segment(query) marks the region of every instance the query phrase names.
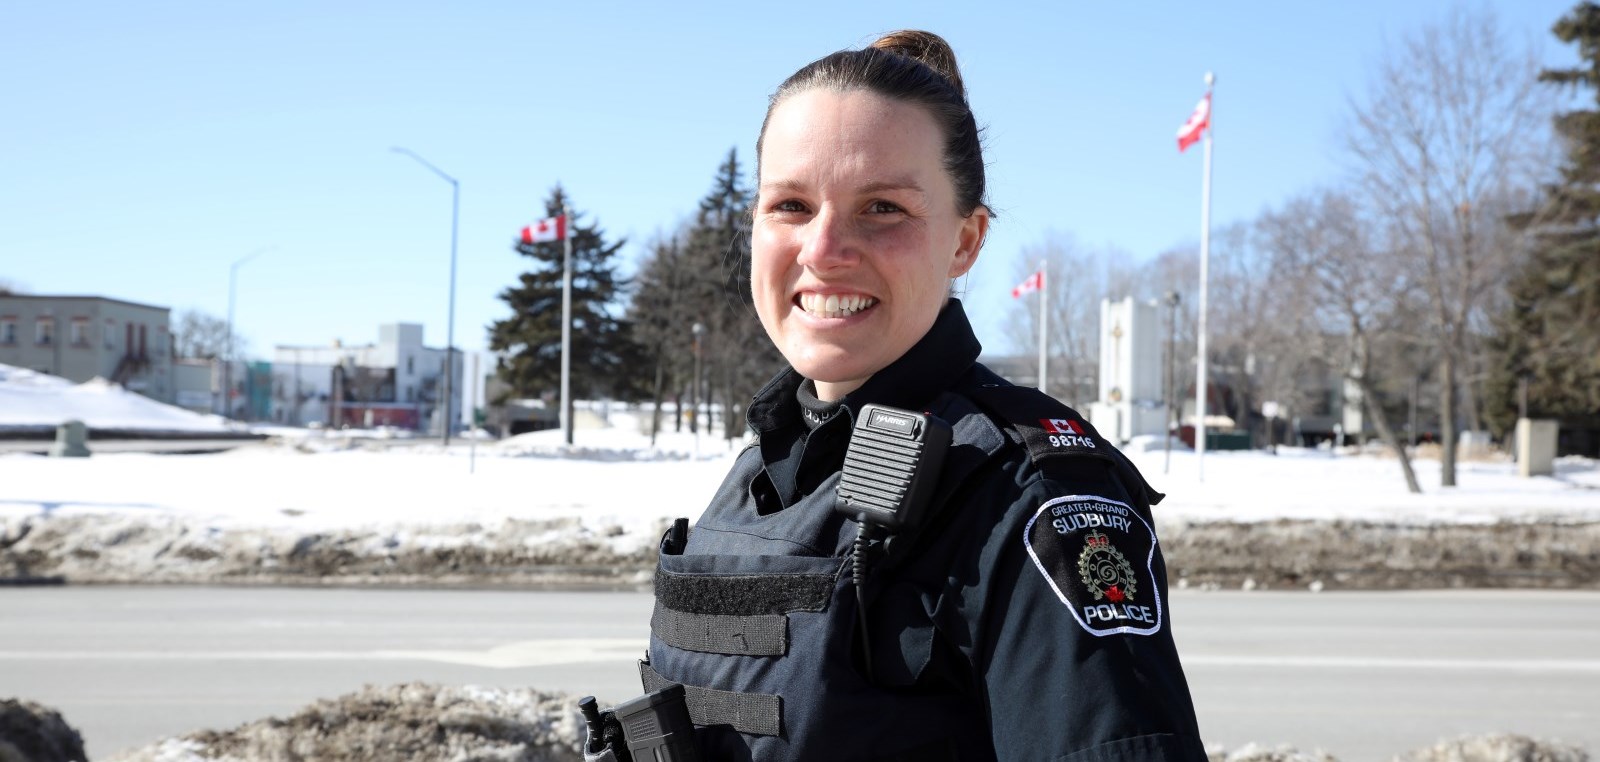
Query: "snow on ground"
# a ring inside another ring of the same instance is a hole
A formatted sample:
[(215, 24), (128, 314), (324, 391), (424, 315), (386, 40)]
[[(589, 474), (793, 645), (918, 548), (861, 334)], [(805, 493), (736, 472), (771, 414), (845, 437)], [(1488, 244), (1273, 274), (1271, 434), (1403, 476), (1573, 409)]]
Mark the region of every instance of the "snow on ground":
[(81, 420), (91, 429), (142, 430), (154, 432), (226, 432), (232, 430), (229, 422), (217, 416), (199, 414), (154, 400), (124, 389), (120, 385), (98, 378), (76, 385), (62, 378), (0, 363), (0, 430), (52, 428), (70, 420)]
[[(375, 759), (460, 759), (535, 762), (578, 759), (585, 732), (576, 709), (576, 696), (526, 689), (508, 689), (411, 683), (389, 686), (366, 686), (361, 691), (314, 703), (287, 717), (264, 719), (221, 731), (196, 731), (114, 755), (113, 762), (207, 762), (211, 760), (312, 759), (340, 762)], [(1587, 762), (1589, 755), (1582, 747), (1512, 734), (1495, 733), (1448, 740), (1394, 757), (1399, 762)], [(1338, 762), (1338, 758), (1319, 749), (1308, 753), (1289, 746), (1265, 746), (1253, 743), (1231, 750), (1216, 746), (1206, 751), (1213, 762)]]
[[(599, 423), (578, 429), (572, 446), (556, 431), (536, 432), (497, 442), (455, 438), (449, 446), (394, 429), (338, 431), (257, 427), (269, 441), (209, 455), (103, 453), (75, 460), (20, 454), (0, 455), (0, 575), (54, 575), (101, 582), (344, 579), (510, 581), (537, 574), (645, 576), (665, 521), (678, 516), (696, 519), (744, 443), (667, 430), (651, 445), (643, 417), (622, 405), (579, 418)], [(1187, 449), (1166, 453), (1158, 439), (1131, 443), (1128, 454), (1166, 499), (1155, 511), (1167, 534), (1176, 572), (1210, 585), (1252, 577), (1274, 584), (1301, 584), (1339, 570), (1381, 568), (1391, 577), (1335, 575), (1333, 585), (1521, 584), (1528, 574), (1545, 574), (1540, 584), (1594, 584), (1600, 577), (1591, 549), (1600, 544), (1600, 462), (1563, 458), (1554, 476), (1522, 479), (1503, 457), (1462, 461), (1457, 488), (1440, 488), (1438, 459), (1420, 456), (1415, 462), (1423, 494), (1408, 494), (1396, 461), (1380, 452), (1305, 450), (1208, 453), (1203, 462)], [(110, 421), (110, 398), (130, 404), (118, 427), (154, 429), (166, 426), (170, 409), (102, 384), (81, 385)], [(8, 369), (0, 404), (21, 398), (31, 389), (53, 389), (58, 406), (79, 388)], [(1424, 533), (1403, 550), (1389, 526), (1448, 528)], [(0, 405), (0, 428), (35, 414), (30, 408)], [(1239, 528), (1284, 523), (1264, 535)], [(1237, 549), (1248, 542), (1257, 552), (1241, 562)], [(1507, 555), (1513, 545), (1529, 552)]]
[[(564, 445), (559, 431), (543, 431), (476, 446), (457, 440), (446, 450), (435, 440), (373, 442), (338, 432), (299, 432), (299, 436), (211, 455), (103, 454), (84, 459), (60, 459), (21, 454), (0, 456), (0, 517), (98, 515), (182, 518), (222, 529), (254, 527), (317, 531), (362, 527), (577, 518), (584, 524), (641, 528), (675, 516), (697, 517), (743, 443), (691, 437), (687, 432), (664, 432), (653, 448), (634, 414), (616, 413), (605, 429), (578, 429), (573, 446)], [(1538, 518), (1600, 520), (1600, 462), (1581, 458), (1562, 458), (1554, 477), (1520, 478), (1509, 460), (1461, 462), (1457, 488), (1440, 488), (1438, 460), (1416, 461), (1422, 495), (1407, 493), (1397, 462), (1385, 456), (1284, 448), (1276, 456), (1263, 452), (1210, 452), (1205, 456), (1203, 481), (1195, 453), (1175, 450), (1168, 470), (1161, 449), (1129, 453), (1153, 486), (1169, 495), (1156, 511), (1162, 521), (1265, 521), (1277, 519), (1339, 519), (1410, 523), (1471, 523)]]
[(369, 447), (336, 431), (209, 455), (111, 454), (74, 459), (24, 455), (0, 455), (0, 518), (98, 516), (155, 519), (175, 518), (216, 529), (265, 528), (309, 533), (343, 529), (407, 526), (406, 544), (452, 544), (456, 538), (429, 536), (429, 525), (494, 524), (510, 519), (530, 520), (577, 519), (567, 527), (617, 537), (624, 555), (637, 543), (655, 543), (657, 525), (662, 517), (697, 516), (732, 458), (727, 444), (702, 438), (699, 457), (688, 434), (664, 435), (653, 449), (631, 416), (615, 416), (616, 429), (577, 431), (574, 446), (562, 444), (560, 431), (537, 432), (490, 444), (453, 443), (447, 451), (436, 440)]
[[(219, 528), (256, 527), (312, 531), (373, 526), (448, 524), (523, 519), (573, 518), (634, 528), (668, 517), (698, 515), (742, 443), (666, 430), (652, 447), (643, 417), (620, 406), (601, 412), (602, 427), (578, 429), (573, 446), (563, 443), (559, 431), (542, 431), (475, 446), (467, 439), (455, 439), (449, 449), (401, 430), (331, 431), (257, 425), (253, 430), (275, 437), (275, 442), (212, 455), (101, 454), (87, 459), (55, 459), (20, 454), (0, 456), (0, 516), (103, 514), (184, 518)], [(1279, 448), (1277, 456), (1261, 451), (1208, 453), (1203, 461), (1180, 445), (1168, 455), (1159, 437), (1137, 439), (1125, 449), (1153, 486), (1169, 496), (1156, 511), (1162, 521), (1204, 522), (1291, 519), (1472, 523), (1531, 518), (1600, 519), (1600, 461), (1562, 458), (1553, 477), (1519, 478), (1509, 459), (1469, 460), (1459, 464), (1457, 488), (1439, 488), (1439, 462), (1425, 457), (1415, 462), (1423, 495), (1407, 493), (1397, 462), (1383, 453)], [(227, 422), (162, 404), (100, 380), (80, 384), (0, 364), (0, 428), (57, 424), (66, 417), (79, 417), (93, 428), (225, 431)]]
[(1361, 454), (1349, 447), (1343, 452), (1280, 447), (1276, 456), (1264, 451), (1208, 452), (1204, 458), (1202, 480), (1200, 459), (1191, 451), (1172, 452), (1170, 472), (1164, 473), (1165, 455), (1159, 450), (1128, 453), (1154, 487), (1168, 494), (1155, 513), (1163, 520), (1202, 521), (1230, 520), (1251, 522), (1278, 519), (1339, 519), (1418, 523), (1479, 523), (1510, 519), (1555, 518), (1582, 520), (1600, 520), (1600, 461), (1571, 457), (1559, 460), (1554, 477), (1519, 478), (1516, 464), (1505, 458), (1459, 461), (1456, 488), (1440, 487), (1440, 464), (1436, 457), (1413, 460), (1422, 495), (1408, 493), (1397, 459), (1377, 451)]

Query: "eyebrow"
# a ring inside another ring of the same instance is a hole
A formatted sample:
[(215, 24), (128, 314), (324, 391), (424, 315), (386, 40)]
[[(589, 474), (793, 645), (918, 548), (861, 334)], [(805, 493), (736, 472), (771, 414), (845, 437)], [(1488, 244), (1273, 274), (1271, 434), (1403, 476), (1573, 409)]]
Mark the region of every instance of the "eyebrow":
[[(890, 191), (910, 191), (926, 196), (926, 191), (914, 180), (910, 178), (896, 178), (885, 180), (874, 180), (856, 189), (856, 193), (869, 194)], [(790, 180), (778, 180), (761, 183), (759, 191), (767, 194), (782, 192), (801, 192), (808, 190), (806, 186), (798, 181)]]

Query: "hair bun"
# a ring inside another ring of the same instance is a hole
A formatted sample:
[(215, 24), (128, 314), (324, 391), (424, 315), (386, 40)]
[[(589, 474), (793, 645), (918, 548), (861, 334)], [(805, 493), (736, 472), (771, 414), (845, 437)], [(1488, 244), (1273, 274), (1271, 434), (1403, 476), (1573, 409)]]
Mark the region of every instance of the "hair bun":
[(923, 64), (944, 77), (964, 101), (966, 95), (954, 52), (946, 40), (934, 33), (920, 30), (899, 30), (885, 34), (871, 44), (871, 48), (906, 56)]

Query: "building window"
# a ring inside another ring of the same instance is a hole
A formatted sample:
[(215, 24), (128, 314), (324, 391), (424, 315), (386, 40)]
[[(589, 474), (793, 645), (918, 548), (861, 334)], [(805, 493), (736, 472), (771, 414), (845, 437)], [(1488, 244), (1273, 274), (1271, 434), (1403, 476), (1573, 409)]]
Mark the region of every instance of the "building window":
[(407, 368), (406, 373), (409, 375), (414, 375), (414, 356), (407, 356)]
[(0, 344), (9, 345), (13, 345), (17, 343), (17, 323), (15, 319), (0, 320)]
[(53, 343), (54, 339), (54, 320), (51, 318), (41, 318), (36, 320), (35, 344), (40, 345), (49, 345)]
[(104, 345), (107, 350), (115, 350), (115, 322), (108, 317), (105, 322), (104, 337)]
[(71, 345), (77, 347), (84, 347), (88, 346), (88, 319), (74, 319), (70, 322), (69, 335)]

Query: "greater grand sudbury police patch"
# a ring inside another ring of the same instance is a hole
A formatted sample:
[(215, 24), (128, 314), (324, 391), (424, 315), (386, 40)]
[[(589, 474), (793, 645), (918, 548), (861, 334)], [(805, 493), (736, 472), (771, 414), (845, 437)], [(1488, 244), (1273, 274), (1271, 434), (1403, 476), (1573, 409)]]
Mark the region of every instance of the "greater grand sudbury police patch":
[(1152, 567), (1157, 539), (1151, 525), (1127, 504), (1097, 496), (1067, 496), (1053, 499), (1042, 505), (1026, 526), (1024, 540), (1028, 553), (1053, 590), (1081, 626), (1092, 635), (1103, 636), (1118, 634), (1151, 635), (1161, 628), (1162, 606)]

